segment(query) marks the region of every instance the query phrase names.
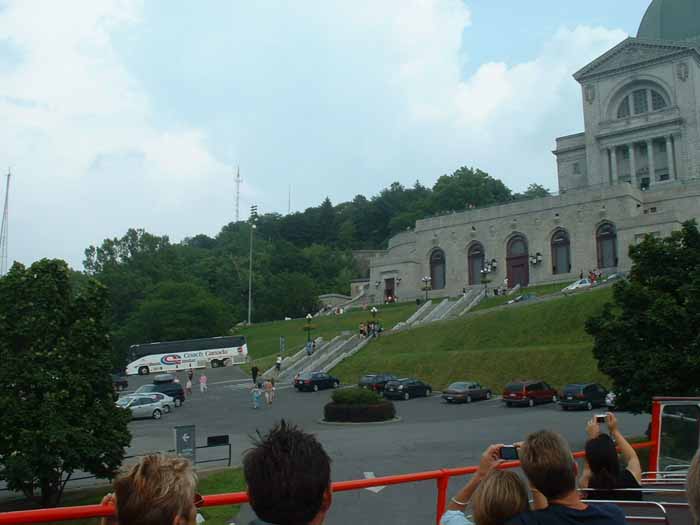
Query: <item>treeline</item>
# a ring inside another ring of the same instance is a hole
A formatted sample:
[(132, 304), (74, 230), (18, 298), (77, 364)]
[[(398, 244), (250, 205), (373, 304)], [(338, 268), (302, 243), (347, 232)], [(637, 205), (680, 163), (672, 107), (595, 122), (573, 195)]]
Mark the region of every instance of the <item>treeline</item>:
[[(417, 182), (409, 189), (396, 182), (370, 199), (358, 194), (351, 202), (333, 205), (327, 197), (320, 206), (284, 216), (270, 213), (257, 216), (254, 236), (252, 321), (257, 322), (303, 316), (318, 309), (318, 295), (333, 292), (349, 294), (349, 280), (362, 276), (352, 256), (352, 249), (380, 249), (392, 235), (412, 227), (417, 219), (432, 215), (548, 194), (548, 189), (532, 184), (524, 194), (515, 194), (500, 181), (479, 170), (461, 168), (452, 174), (440, 177), (431, 190)], [(167, 236), (157, 236), (142, 230), (130, 229), (122, 238), (106, 239), (99, 247), (91, 246), (85, 251), (84, 274), (77, 273), (73, 276), (78, 283), (87, 275), (94, 276), (108, 288), (111, 301), (112, 340), (118, 355), (122, 356), (130, 344), (227, 334), (234, 325), (247, 319), (248, 296), (250, 223), (228, 223), (214, 238), (200, 234), (172, 244)]]

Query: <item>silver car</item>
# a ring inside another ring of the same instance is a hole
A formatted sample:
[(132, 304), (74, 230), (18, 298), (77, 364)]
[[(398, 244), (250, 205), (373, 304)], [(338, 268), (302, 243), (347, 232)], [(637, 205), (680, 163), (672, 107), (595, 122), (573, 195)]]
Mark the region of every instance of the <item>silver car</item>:
[(152, 418), (157, 420), (160, 419), (165, 411), (162, 400), (158, 400), (148, 396), (126, 396), (116, 401), (116, 405), (122, 408), (130, 410), (133, 418)]
[(170, 396), (160, 393), (155, 392), (151, 393), (144, 394), (140, 393), (135, 393), (124, 395), (119, 399), (138, 397), (149, 397), (154, 400), (158, 401), (162, 401), (163, 405), (163, 413), (170, 413), (175, 405), (174, 399)]

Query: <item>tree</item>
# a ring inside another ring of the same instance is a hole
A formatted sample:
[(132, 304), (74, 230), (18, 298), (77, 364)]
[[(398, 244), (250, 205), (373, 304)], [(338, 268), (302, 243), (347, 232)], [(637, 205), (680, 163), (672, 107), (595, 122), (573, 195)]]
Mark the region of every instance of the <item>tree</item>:
[(452, 211), (460, 211), (473, 206), (482, 206), (510, 201), (512, 197), (511, 191), (499, 180), (493, 178), (482, 170), (462, 167), (450, 175), (443, 175), (438, 179), (433, 188), (433, 211), (441, 213)]
[(27, 268), (16, 262), (8, 274), (0, 280), (0, 366), (0, 413), (6, 431), (0, 432), (0, 478), (5, 480), (10, 490), (20, 491), (43, 506), (54, 506), (59, 503), (66, 483), (74, 471), (90, 472), (99, 478), (111, 478), (123, 460), (125, 447), (129, 446), (131, 438), (127, 425), (129, 413), (115, 406), (110, 371), (110, 342), (107, 334), (108, 302), (106, 288), (90, 278), (76, 294), (71, 289), (69, 269), (64, 261), (43, 259)]
[(700, 236), (695, 221), (684, 223), (681, 230), (664, 239), (647, 236), (643, 242), (629, 249), (633, 264), (629, 279), (615, 284), (613, 303), (605, 305), (602, 313), (587, 322), (586, 329), (595, 338), (594, 353), (600, 370), (612, 378), (619, 406), (637, 413), (650, 410), (652, 397), (656, 395), (693, 396), (700, 395), (700, 331)]
[(541, 185), (536, 183), (532, 183), (527, 187), (526, 191), (521, 194), (515, 194), (514, 197), (516, 200), (521, 199), (529, 199), (545, 197), (550, 196), (551, 194), (550, 190)]

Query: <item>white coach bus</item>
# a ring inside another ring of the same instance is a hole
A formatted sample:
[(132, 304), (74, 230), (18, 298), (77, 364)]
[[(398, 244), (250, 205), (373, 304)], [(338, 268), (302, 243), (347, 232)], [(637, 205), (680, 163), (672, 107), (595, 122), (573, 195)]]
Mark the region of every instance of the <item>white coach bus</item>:
[(223, 336), (217, 337), (177, 341), (159, 342), (144, 344), (132, 345), (129, 350), (128, 364), (126, 368), (126, 375), (146, 375), (153, 372), (174, 372), (174, 371), (208, 367), (215, 368), (244, 363), (248, 356), (247, 342), (245, 336)]

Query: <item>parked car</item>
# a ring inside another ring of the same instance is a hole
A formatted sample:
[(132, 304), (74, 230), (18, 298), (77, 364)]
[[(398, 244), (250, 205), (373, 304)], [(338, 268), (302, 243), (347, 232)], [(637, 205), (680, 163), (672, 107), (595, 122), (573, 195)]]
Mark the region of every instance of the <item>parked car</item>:
[(610, 390), (606, 396), (605, 402), (606, 406), (609, 410), (615, 410), (616, 408), (616, 400), (617, 394)]
[(175, 405), (175, 400), (171, 397), (165, 394), (153, 392), (148, 394), (137, 394), (135, 393), (122, 396), (122, 398), (133, 397), (137, 397), (146, 396), (158, 401), (162, 401), (164, 413), (170, 413)]
[(294, 381), (294, 387), (299, 391), (316, 391), (329, 388), (337, 388), (340, 384), (339, 379), (326, 373), (320, 372), (304, 372), (297, 376)]
[(363, 388), (370, 389), (378, 393), (382, 393), (384, 390), (387, 382), (398, 378), (395, 375), (387, 373), (381, 373), (379, 374), (367, 374), (361, 377), (358, 383), (359, 386)]
[(160, 393), (172, 397), (174, 400), (174, 405), (177, 407), (181, 406), (185, 399), (185, 394), (184, 389), (180, 383), (174, 383), (175, 377), (171, 374), (161, 374), (154, 377), (152, 384), (143, 385), (134, 392), (137, 394), (143, 394)]
[(591, 280), (587, 278), (583, 278), (578, 280), (574, 282), (562, 289), (563, 293), (573, 292), (578, 290), (590, 288), (592, 284)]
[(122, 391), (128, 389), (128, 381), (126, 375), (123, 373), (113, 373), (111, 375), (113, 386), (116, 391)]
[(133, 418), (152, 418), (157, 420), (160, 419), (165, 411), (163, 405), (163, 401), (155, 399), (152, 396), (142, 395), (130, 396), (123, 397), (116, 401), (116, 405), (122, 408), (130, 410)]
[(431, 386), (418, 379), (412, 378), (401, 378), (403, 379), (392, 380), (386, 383), (386, 386), (384, 392), (384, 396), (388, 398), (401, 399), (407, 400), (413, 397), (418, 397), (422, 396), (427, 397), (431, 395), (432, 391)]
[(531, 407), (537, 404), (557, 401), (557, 391), (543, 381), (537, 380), (519, 380), (511, 383), (506, 386), (503, 392), (503, 400), (507, 406), (520, 405), (526, 405)]
[(484, 399), (490, 399), (492, 394), (491, 390), (480, 385), (479, 383), (467, 381), (451, 383), (443, 392), (442, 397), (447, 403), (454, 403), (461, 402), (470, 403), (475, 400)]
[(563, 410), (574, 409), (582, 409), (591, 410), (595, 407), (606, 407), (606, 399), (608, 392), (605, 388), (598, 384), (592, 383), (583, 383), (581, 384), (568, 384), (562, 390), (559, 399), (559, 405)]
[(507, 301), (507, 304), (512, 304), (520, 302), (524, 302), (531, 301), (537, 299), (537, 295), (530, 293), (526, 293), (528, 294), (522, 294), (511, 300)]

